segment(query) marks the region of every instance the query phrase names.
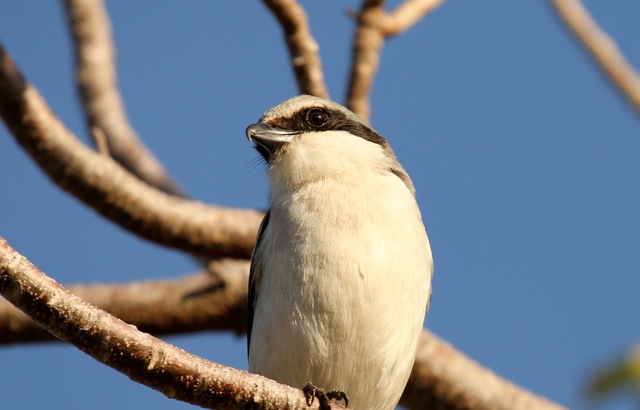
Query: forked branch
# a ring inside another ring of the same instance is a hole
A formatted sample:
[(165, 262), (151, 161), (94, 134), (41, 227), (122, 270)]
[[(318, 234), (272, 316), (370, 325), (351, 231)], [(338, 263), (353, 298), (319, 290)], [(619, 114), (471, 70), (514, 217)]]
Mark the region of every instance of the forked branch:
[(349, 85), (347, 92), (347, 107), (362, 118), (368, 120), (370, 116), (370, 105), (373, 82), (378, 69), (383, 45), (386, 37), (397, 35), (405, 31), (442, 3), (445, 0), (407, 0), (390, 13), (384, 11), (385, 0), (365, 0), (357, 17), (357, 26), (353, 41), (352, 52), (352, 62)]
[(163, 166), (142, 142), (128, 121), (123, 102), (117, 87), (117, 79), (115, 63), (115, 53), (109, 19), (102, 0), (65, 0), (66, 10), (75, 48), (76, 70), (76, 79), (90, 133), (102, 136), (107, 145), (109, 154), (125, 168), (149, 184), (174, 195), (183, 196), (183, 191), (167, 172)]
[(108, 219), (135, 234), (156, 243), (176, 248), (195, 254), (244, 258), (250, 256), (262, 213), (257, 211), (222, 208), (183, 199), (162, 192), (139, 180), (108, 157), (87, 148), (56, 118), (36, 89), (27, 83), (4, 49), (0, 45), (0, 114), (15, 138), (54, 182)]

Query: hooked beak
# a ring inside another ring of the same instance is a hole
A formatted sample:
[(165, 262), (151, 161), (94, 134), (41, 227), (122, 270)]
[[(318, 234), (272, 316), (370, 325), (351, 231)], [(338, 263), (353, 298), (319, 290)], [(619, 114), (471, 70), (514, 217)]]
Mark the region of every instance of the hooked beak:
[(251, 125), (247, 127), (246, 132), (247, 138), (253, 143), (255, 147), (268, 163), (279, 149), (283, 146), (293, 141), (293, 137), (299, 133), (286, 130), (279, 129), (260, 122)]

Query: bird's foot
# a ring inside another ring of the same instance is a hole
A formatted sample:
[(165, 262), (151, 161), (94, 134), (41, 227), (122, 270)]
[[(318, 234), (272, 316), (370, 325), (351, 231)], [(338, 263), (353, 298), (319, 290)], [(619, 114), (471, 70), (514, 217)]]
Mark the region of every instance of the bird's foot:
[(321, 388), (315, 387), (312, 383), (307, 383), (302, 390), (305, 395), (308, 407), (313, 404), (315, 398), (317, 398), (319, 402), (321, 410), (331, 410), (331, 400), (344, 401), (346, 407), (348, 407), (348, 398), (346, 394), (342, 391), (335, 389), (326, 392)]

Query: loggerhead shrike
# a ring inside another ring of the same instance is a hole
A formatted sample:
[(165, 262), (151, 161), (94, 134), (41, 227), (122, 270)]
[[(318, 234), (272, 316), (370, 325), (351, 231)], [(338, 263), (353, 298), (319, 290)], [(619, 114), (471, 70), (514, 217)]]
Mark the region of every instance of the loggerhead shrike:
[(271, 186), (270, 208), (262, 223), (252, 258), (249, 289), (249, 370), (291, 386), (304, 388), (309, 403), (318, 397), (322, 408), (328, 408), (331, 399), (344, 400), (355, 410), (394, 409), (405, 387), (415, 358), (418, 341), (430, 300), (433, 263), (429, 242), (414, 195), (414, 186), (386, 140), (352, 112), (338, 104), (325, 99), (304, 95), (291, 99), (267, 111), (258, 122), (247, 127), (246, 135), (267, 163)]

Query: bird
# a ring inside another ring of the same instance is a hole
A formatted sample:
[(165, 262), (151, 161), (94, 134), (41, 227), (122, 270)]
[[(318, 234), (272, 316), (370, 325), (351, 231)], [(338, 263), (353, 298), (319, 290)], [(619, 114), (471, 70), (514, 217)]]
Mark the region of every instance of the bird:
[(298, 95), (266, 111), (257, 123), (247, 126), (246, 135), (266, 164), (270, 185), (269, 208), (261, 224), (251, 260), (248, 297), (248, 370), (287, 385), (303, 389), (309, 405), (318, 397), (322, 409), (330, 408), (331, 401), (343, 401), (355, 410), (385, 410), (395, 408), (407, 383), (415, 358), (420, 335), (430, 302), (433, 260), (429, 241), (410, 177), (398, 161), (389, 143), (365, 121), (338, 103), (316, 96)]

